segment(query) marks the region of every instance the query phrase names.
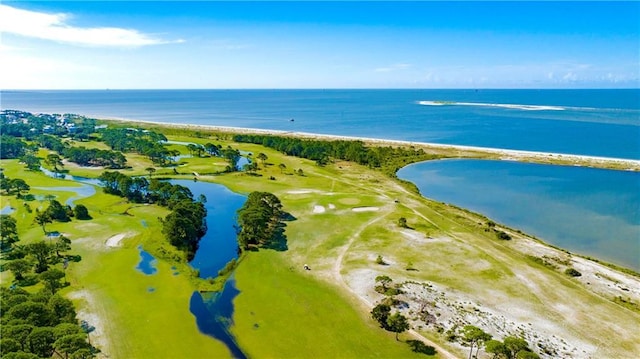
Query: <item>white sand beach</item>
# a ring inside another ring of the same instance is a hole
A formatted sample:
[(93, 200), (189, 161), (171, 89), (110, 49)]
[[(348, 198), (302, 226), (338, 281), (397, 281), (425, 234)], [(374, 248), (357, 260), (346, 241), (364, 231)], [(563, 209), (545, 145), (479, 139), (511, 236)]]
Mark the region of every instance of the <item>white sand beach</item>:
[(147, 121), (116, 118), (107, 118), (106, 120), (151, 124), (169, 127), (191, 129), (195, 130), (202, 129), (220, 132), (285, 136), (313, 139), (359, 141), (372, 144), (391, 146), (411, 146), (430, 150), (449, 150), (480, 153), (497, 156), (502, 160), (540, 162), (544, 163), (557, 162), (579, 166), (606, 167), (620, 167), (630, 171), (640, 171), (640, 160), (569, 154), (506, 149), (496, 148), (419, 142), (361, 137), (285, 131), (239, 127), (168, 123), (156, 121)]

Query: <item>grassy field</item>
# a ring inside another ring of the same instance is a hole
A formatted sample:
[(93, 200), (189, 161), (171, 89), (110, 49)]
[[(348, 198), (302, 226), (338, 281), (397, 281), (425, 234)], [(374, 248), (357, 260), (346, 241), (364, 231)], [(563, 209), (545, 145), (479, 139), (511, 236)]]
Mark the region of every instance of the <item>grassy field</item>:
[[(640, 314), (613, 302), (612, 298), (592, 290), (586, 279), (572, 279), (556, 270), (529, 260), (524, 251), (532, 240), (516, 233), (512, 242), (498, 241), (493, 233), (485, 231), (485, 219), (447, 205), (426, 200), (398, 182), (368, 168), (341, 161), (320, 168), (311, 161), (288, 157), (261, 146), (174, 135), (169, 140), (199, 143), (213, 142), (232, 146), (253, 154), (264, 153), (269, 157), (255, 176), (244, 173), (217, 174), (227, 163), (211, 157), (181, 159), (176, 178), (194, 178), (193, 172), (199, 173), (198, 180), (220, 183), (236, 192), (269, 191), (281, 198), (285, 210), (297, 219), (286, 223), (287, 251), (262, 250), (245, 255), (234, 275), (240, 294), (236, 297), (232, 331), (242, 349), (251, 357), (284, 358), (304, 357), (343, 358), (379, 357), (390, 358), (427, 357), (410, 351), (406, 344), (395, 341), (394, 335), (377, 327), (368, 312), (383, 296), (373, 290), (377, 274), (390, 275), (396, 284), (408, 282), (433, 285), (453, 300), (459, 300), (533, 327), (543, 336), (565, 336), (568, 344), (580, 344), (594, 356), (630, 358), (640, 353), (638, 329)], [(183, 258), (163, 240), (157, 220), (168, 212), (156, 206), (133, 205), (99, 191), (93, 196), (75, 202), (87, 205), (94, 220), (49, 225), (46, 230), (66, 233), (72, 240), (73, 252), (81, 255), (83, 260), (70, 266), (67, 277), (73, 285), (62, 292), (75, 300), (81, 313), (99, 322), (95, 337), (110, 358), (178, 358), (225, 357), (230, 354), (223, 344), (199, 333), (189, 309), (189, 298), (197, 284)], [(18, 219), (21, 242), (27, 243), (44, 237), (21, 201), (3, 195), (1, 207), (10, 202)], [(16, 161), (1, 161), (6, 175), (25, 179), (32, 187), (73, 186), (71, 182), (52, 179), (38, 173), (26, 172)], [(433, 326), (414, 325), (414, 330), (443, 349), (436, 357), (446, 357), (444, 349), (461, 358), (467, 355), (466, 348), (448, 342)], [(138, 244), (158, 259), (158, 273), (148, 276), (133, 269), (139, 261)], [(149, 163), (138, 155), (126, 155), (133, 167), (123, 173), (144, 175)], [(70, 174), (96, 177), (102, 170), (67, 166)], [(33, 189), (32, 194), (54, 193), (62, 203), (73, 193)], [(117, 247), (107, 247), (106, 241), (119, 233), (125, 236)], [(10, 273), (2, 272), (2, 285), (12, 283)], [(410, 228), (398, 228), (398, 218), (405, 217)], [(156, 176), (173, 174), (171, 169), (158, 169)], [(400, 335), (403, 340), (415, 338), (411, 332)], [(388, 265), (374, 263), (379, 254)], [(185, 145), (171, 145), (186, 154)], [(29, 205), (34, 208), (45, 204), (36, 200)], [(410, 295), (401, 298), (411, 304)], [(312, 271), (301, 269), (307, 263)]]

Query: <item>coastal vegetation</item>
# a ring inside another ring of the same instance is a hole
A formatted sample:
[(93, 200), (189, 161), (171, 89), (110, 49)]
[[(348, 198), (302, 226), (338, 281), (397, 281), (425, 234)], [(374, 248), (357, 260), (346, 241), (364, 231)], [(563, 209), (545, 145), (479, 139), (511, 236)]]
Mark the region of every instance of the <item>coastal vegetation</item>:
[[(261, 143), (239, 142), (214, 132), (175, 132), (148, 128), (165, 136), (164, 149), (186, 155), (190, 149), (183, 143), (214, 144), (220, 154), (207, 151), (162, 164), (135, 150), (124, 149), (127, 167), (116, 171), (62, 162), (68, 174), (101, 179), (104, 190), (73, 202), (72, 218), (65, 203), (74, 193), (64, 189), (78, 184), (28, 170), (17, 158), (2, 160), (3, 177), (24, 180), (30, 189), (2, 191), (2, 205), (13, 209), (2, 228), (3, 240), (33, 252), (22, 258), (10, 258), (14, 251), (2, 253), (2, 291), (10, 292), (9, 285), (36, 295), (41, 291), (70, 299), (76, 307), (75, 320), (85, 320), (95, 329), (83, 340), (68, 338), (51, 347), (63, 356), (73, 344), (91, 343), (109, 357), (229, 357), (225, 345), (199, 332), (189, 308), (189, 298), (202, 280), (187, 264), (191, 241), (174, 246), (163, 226), (175, 209), (184, 209), (171, 222), (200, 211), (204, 200), (162, 179), (173, 178), (219, 183), (249, 197), (238, 215), (240, 247), (245, 248), (241, 256), (220, 270), (222, 276), (232, 271), (239, 294), (234, 299), (231, 331), (248, 357), (387, 357), (506, 357), (619, 356), (640, 351), (636, 329), (640, 313), (632, 308), (640, 296), (634, 288), (637, 279), (585, 259), (541, 244), (526, 235), (462, 209), (425, 199), (388, 174), (395, 166), (435, 155), (405, 147), (406, 157), (393, 148), (368, 152), (369, 145), (340, 143), (326, 145), (305, 139), (299, 144), (315, 157), (295, 157)], [(46, 221), (46, 233), (63, 233), (59, 252), (34, 219), (55, 201), (72, 221)], [(230, 169), (231, 163), (220, 153), (229, 147), (260, 165), (251, 173)], [(139, 245), (157, 260), (157, 272), (151, 276), (136, 272), (134, 268), (140, 257)], [(81, 142), (86, 148), (106, 148), (97, 131)], [(340, 148), (365, 150), (367, 156), (343, 158)], [(386, 151), (398, 157), (376, 165), (376, 154)], [(85, 208), (92, 219), (79, 221), (77, 207)], [(188, 232), (198, 234), (200, 221), (194, 217)], [(28, 150), (45, 160), (52, 150)], [(378, 312), (384, 321), (372, 317), (377, 304), (388, 306)], [(581, 277), (566, 276), (566, 268), (576, 268)], [(497, 230), (506, 233), (512, 240), (498, 240)], [(26, 147), (35, 145), (35, 136), (23, 141)], [(43, 165), (63, 170), (55, 160)], [(68, 133), (65, 138), (73, 146), (77, 143)], [(538, 257), (554, 266), (529, 259)], [(38, 276), (38, 284), (27, 283)], [(64, 258), (70, 258), (65, 270)]]

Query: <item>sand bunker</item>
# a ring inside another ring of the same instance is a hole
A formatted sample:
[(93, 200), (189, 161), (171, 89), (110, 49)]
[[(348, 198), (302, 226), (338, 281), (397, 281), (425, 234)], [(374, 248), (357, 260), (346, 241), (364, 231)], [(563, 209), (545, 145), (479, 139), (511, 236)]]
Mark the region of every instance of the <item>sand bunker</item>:
[(330, 209), (335, 209), (336, 208), (334, 204), (329, 204), (328, 207)]
[(120, 245), (121, 240), (127, 235), (125, 234), (118, 234), (111, 237), (106, 240), (105, 245), (108, 247), (119, 247)]
[(355, 207), (357, 208), (352, 208), (352, 211), (357, 212), (369, 212), (378, 211), (379, 209), (379, 207)]
[(308, 190), (293, 190), (286, 192), (289, 194), (304, 194), (311, 193), (314, 191)]
[(319, 205), (315, 205), (313, 209), (313, 213), (324, 213), (326, 210), (324, 206)]

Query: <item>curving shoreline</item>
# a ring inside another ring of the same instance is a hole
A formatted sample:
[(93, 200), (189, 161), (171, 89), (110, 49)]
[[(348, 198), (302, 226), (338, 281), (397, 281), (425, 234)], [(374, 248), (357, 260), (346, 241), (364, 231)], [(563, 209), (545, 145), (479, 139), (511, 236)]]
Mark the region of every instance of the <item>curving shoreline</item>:
[(240, 127), (192, 124), (181, 124), (143, 120), (135, 120), (119, 118), (104, 118), (103, 121), (114, 121), (128, 123), (134, 123), (150, 124), (164, 127), (188, 129), (193, 130), (199, 129), (211, 131), (230, 133), (274, 135), (313, 139), (359, 141), (374, 145), (401, 146), (410, 146), (422, 148), (426, 150), (445, 151), (454, 151), (453, 157), (468, 157), (485, 158), (547, 164), (568, 165), (630, 171), (640, 171), (640, 160), (560, 153), (507, 149), (461, 145), (445, 144), (400, 140), (383, 139), (364, 137), (322, 134), (303, 132), (275, 130)]

